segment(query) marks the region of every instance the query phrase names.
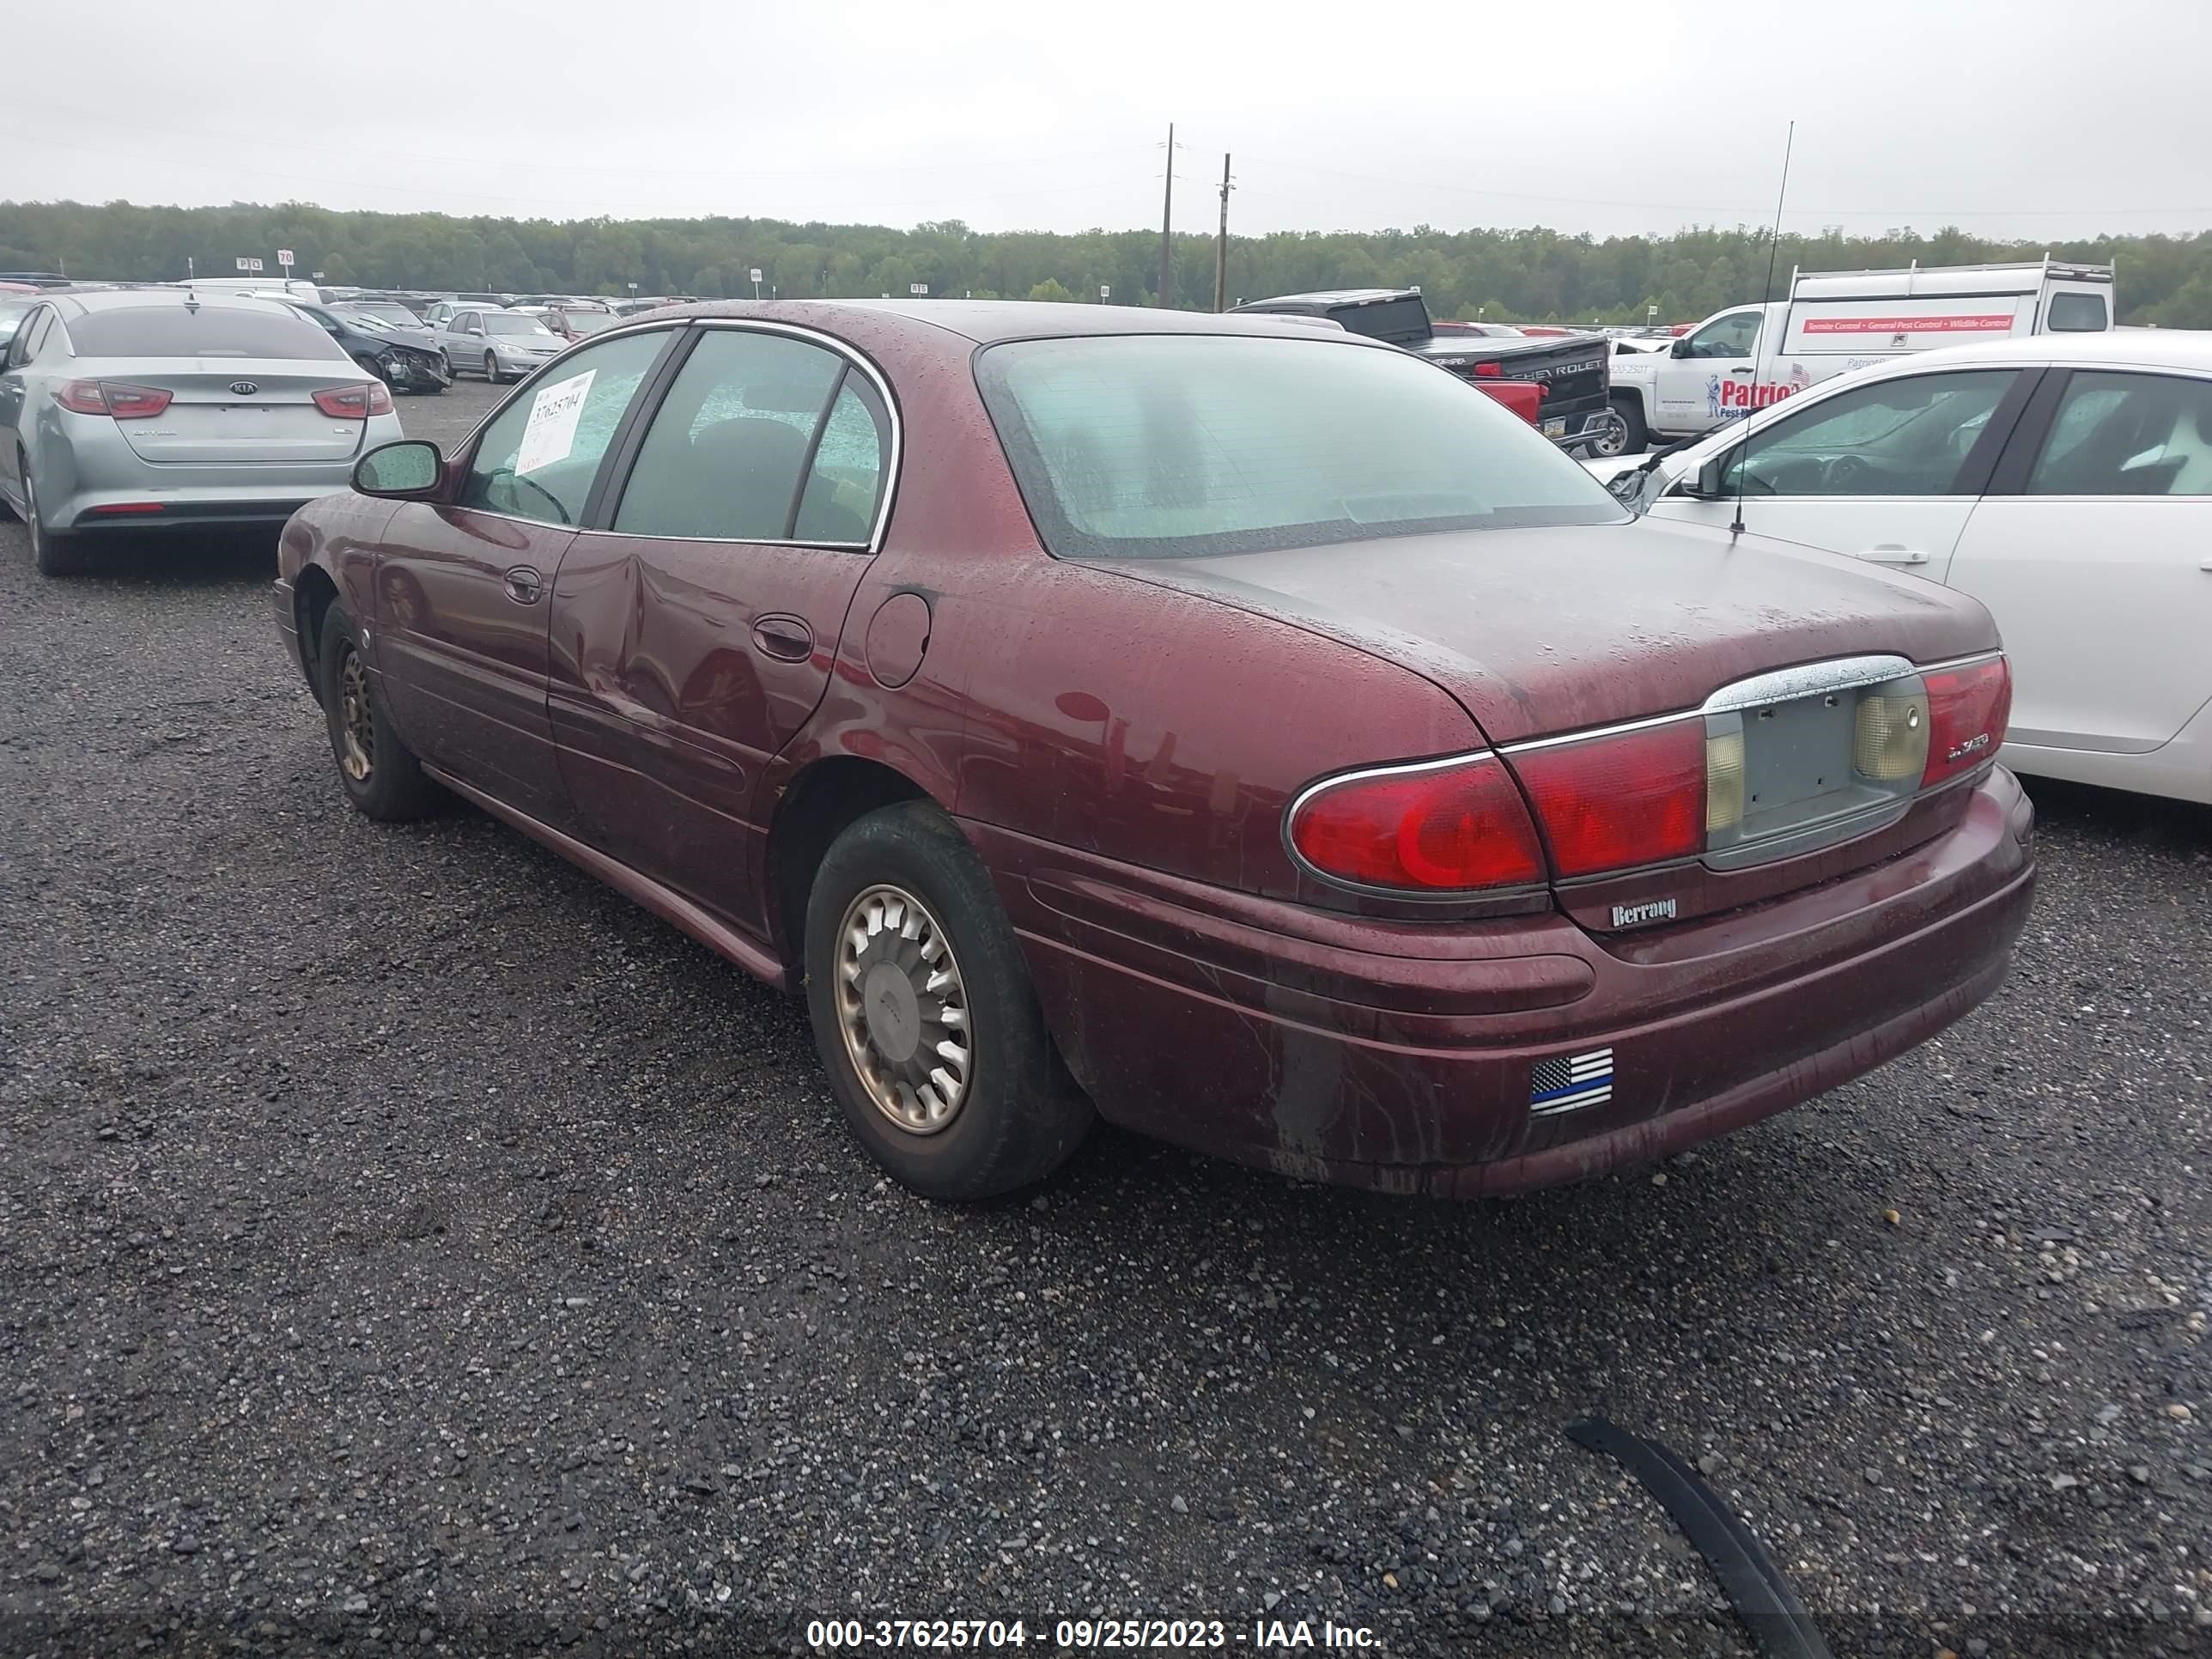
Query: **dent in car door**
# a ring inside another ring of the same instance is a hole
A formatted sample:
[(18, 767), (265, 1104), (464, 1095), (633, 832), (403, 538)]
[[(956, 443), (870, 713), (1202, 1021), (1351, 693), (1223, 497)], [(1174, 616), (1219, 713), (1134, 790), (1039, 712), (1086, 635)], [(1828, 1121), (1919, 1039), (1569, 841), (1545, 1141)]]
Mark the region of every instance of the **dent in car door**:
[(537, 819), (558, 825), (569, 817), (546, 714), (546, 665), (550, 584), (585, 514), (609, 447), (637, 391), (672, 336), (665, 329), (604, 342), (558, 380), (526, 389), (484, 425), (451, 503), (406, 503), (388, 525), (375, 570), (376, 611), (371, 652), (400, 730), (424, 759)]
[(752, 932), (764, 931), (757, 876), (766, 823), (757, 821), (756, 785), (766, 763), (795, 735), (826, 694), (845, 613), (866, 567), (892, 465), (890, 411), (870, 370), (820, 338), (765, 329), (705, 328), (636, 444), (617, 501), (610, 491), (608, 530), (583, 534), (562, 566), (555, 589), (550, 714), (563, 775), (586, 836), (626, 861)]
[(1950, 585), (1981, 600), (1995, 616), (2014, 672), (2010, 740), (2037, 747), (2118, 753), (2146, 753), (2170, 741), (2212, 696), (2212, 379), (2156, 373), (2080, 370), (2051, 375), (1993, 492), (1974, 509), (1951, 566)]
[(2033, 376), (2014, 369), (1988, 369), (1887, 377), (1826, 395), (1766, 421), (1724, 453), (1723, 499), (1705, 501), (1671, 492), (1652, 505), (1650, 517), (1726, 527), (1738, 512), (1735, 495), (1747, 453), (1750, 476), (1741, 510), (1746, 532), (1842, 554), (1933, 580), (1942, 581), (1961, 532), (2032, 388)]

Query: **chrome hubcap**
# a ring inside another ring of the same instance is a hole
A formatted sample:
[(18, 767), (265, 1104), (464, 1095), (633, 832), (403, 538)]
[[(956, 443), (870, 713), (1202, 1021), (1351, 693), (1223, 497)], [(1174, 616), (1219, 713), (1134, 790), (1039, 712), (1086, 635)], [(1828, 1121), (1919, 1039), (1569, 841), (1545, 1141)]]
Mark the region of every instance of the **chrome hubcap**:
[(878, 885), (862, 891), (848, 907), (840, 928), (835, 989), (841, 1029), (849, 1059), (874, 1105), (891, 1123), (913, 1134), (932, 1134), (946, 1127), (959, 1112), (970, 1085), (972, 1048), (964, 984), (948, 939), (936, 918), (910, 894), (895, 886)]
[(342, 744), (341, 766), (346, 775), (356, 783), (367, 782), (374, 769), (374, 734), (367, 677), (359, 652), (346, 650), (340, 678), (340, 733)]

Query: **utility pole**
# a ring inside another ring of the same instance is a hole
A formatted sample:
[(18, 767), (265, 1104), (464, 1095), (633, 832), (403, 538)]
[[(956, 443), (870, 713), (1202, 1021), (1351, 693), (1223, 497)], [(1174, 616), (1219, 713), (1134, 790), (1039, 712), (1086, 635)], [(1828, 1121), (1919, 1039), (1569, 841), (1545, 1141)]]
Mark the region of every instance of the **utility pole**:
[(1213, 309), (1218, 314), (1225, 309), (1226, 246), (1228, 232), (1228, 205), (1231, 189), (1231, 155), (1224, 152), (1222, 181), (1220, 188), (1220, 213), (1216, 255), (1213, 299)]
[(1175, 141), (1174, 125), (1170, 123), (1168, 131), (1159, 283), (1157, 304), (1164, 308), (1172, 305), (1170, 290), (1172, 276), (1171, 211)]

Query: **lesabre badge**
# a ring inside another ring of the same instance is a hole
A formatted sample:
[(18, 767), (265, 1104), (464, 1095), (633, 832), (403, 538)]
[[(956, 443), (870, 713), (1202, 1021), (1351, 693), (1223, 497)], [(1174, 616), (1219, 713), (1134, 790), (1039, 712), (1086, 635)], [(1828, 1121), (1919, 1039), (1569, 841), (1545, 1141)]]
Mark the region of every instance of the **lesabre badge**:
[(1604, 1103), (1611, 1098), (1613, 1072), (1613, 1050), (1609, 1047), (1583, 1054), (1553, 1057), (1538, 1060), (1532, 1065), (1530, 1108), (1531, 1115), (1553, 1115)]

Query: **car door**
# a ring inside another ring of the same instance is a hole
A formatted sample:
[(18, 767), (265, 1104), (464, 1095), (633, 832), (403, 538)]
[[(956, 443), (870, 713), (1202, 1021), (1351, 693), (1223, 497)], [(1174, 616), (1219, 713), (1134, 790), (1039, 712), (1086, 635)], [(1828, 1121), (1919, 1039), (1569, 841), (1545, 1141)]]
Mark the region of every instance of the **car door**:
[(2011, 739), (2024, 745), (2113, 753), (2144, 753), (2167, 743), (2212, 696), (2212, 378), (2178, 372), (2083, 368), (2050, 374), (1987, 495), (1973, 510), (1950, 566), (1949, 584), (1984, 603), (1996, 617), (2014, 671)]
[(1881, 378), (1820, 397), (1767, 420), (1719, 454), (1719, 490), (1700, 498), (1695, 473), (1680, 478), (1650, 509), (1650, 517), (1725, 527), (1735, 521), (1739, 486), (1746, 532), (1844, 554), (1942, 581), (1956, 544), (2030, 393), (2033, 374), (2016, 368), (1963, 368)]
[(400, 730), (424, 760), (534, 818), (558, 825), (569, 816), (546, 716), (547, 589), (585, 514), (618, 426), (673, 331), (659, 328), (599, 343), (556, 381), (526, 387), (482, 427), (461, 461), (447, 501), (403, 504), (386, 527), (373, 574), (376, 597), (372, 656)]
[(894, 465), (891, 416), (882, 381), (862, 359), (828, 337), (764, 325), (702, 325), (648, 422), (641, 421), (599, 515), (605, 524), (580, 535), (554, 584), (550, 714), (561, 767), (585, 836), (629, 864), (750, 932), (764, 931), (757, 881), (764, 830), (754, 787), (768, 761), (797, 732), (826, 694), (844, 616), (876, 544)]
[(1730, 404), (1723, 390), (1723, 382), (1740, 381), (1747, 394), (1755, 375), (1764, 308), (1755, 305), (1722, 313), (1674, 343), (1656, 372), (1656, 429), (1672, 433), (1698, 433), (1750, 411), (1747, 395), (1740, 402)]
[(472, 329), (480, 331), (482, 326), (477, 312), (457, 311), (448, 319), (442, 343), (449, 361), (457, 366), (476, 367), (480, 365), (479, 341), (469, 337)]

